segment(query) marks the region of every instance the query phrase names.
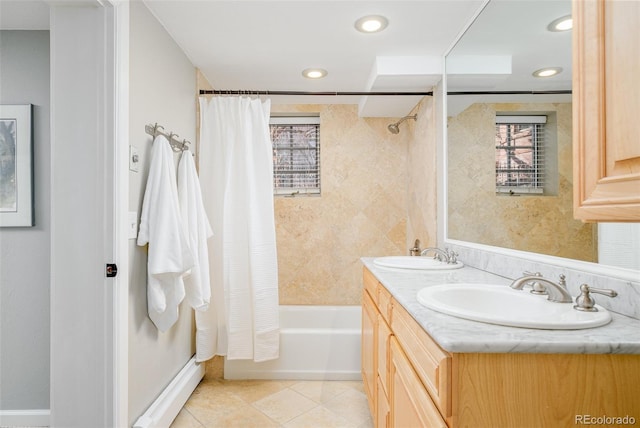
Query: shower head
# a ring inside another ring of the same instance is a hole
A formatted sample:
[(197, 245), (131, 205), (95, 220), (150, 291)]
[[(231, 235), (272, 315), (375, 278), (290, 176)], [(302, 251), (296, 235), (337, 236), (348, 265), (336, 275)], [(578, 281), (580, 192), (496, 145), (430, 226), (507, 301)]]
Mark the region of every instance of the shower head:
[(399, 132), (399, 127), (397, 123), (393, 123), (393, 124), (388, 125), (388, 130), (393, 134), (398, 134)]
[(417, 114), (415, 114), (410, 116), (406, 116), (400, 119), (398, 122), (388, 125), (388, 130), (393, 134), (398, 134), (399, 132), (399, 124), (408, 119), (418, 120), (417, 119)]

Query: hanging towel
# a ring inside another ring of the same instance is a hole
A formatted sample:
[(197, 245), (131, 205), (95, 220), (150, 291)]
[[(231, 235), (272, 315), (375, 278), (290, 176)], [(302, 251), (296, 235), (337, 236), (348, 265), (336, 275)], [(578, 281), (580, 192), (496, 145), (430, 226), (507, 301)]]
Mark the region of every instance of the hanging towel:
[(184, 231), (193, 254), (195, 263), (189, 274), (184, 277), (184, 282), (187, 302), (196, 310), (204, 311), (208, 309), (211, 297), (208, 247), (207, 240), (213, 233), (203, 205), (200, 184), (192, 154), (188, 151), (184, 151), (178, 166), (178, 197)]
[(186, 295), (182, 276), (194, 266), (194, 259), (184, 232), (179, 207), (173, 152), (167, 139), (163, 136), (156, 136), (152, 148), (150, 169), (143, 201), (139, 233), (137, 243), (139, 247), (148, 244), (147, 300), (149, 316), (160, 331), (167, 331), (178, 319), (178, 307)]

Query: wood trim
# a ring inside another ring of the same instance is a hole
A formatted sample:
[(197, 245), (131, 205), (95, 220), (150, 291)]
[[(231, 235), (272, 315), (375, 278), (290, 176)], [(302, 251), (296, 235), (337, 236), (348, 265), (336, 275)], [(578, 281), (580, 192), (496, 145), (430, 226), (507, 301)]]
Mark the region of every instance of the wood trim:
[[(573, 1), (574, 26), (573, 31), (573, 119), (574, 155), (574, 217), (589, 222), (597, 221), (640, 222), (640, 174), (637, 169), (640, 162), (636, 151), (625, 146), (638, 143), (630, 140), (622, 141), (613, 137), (608, 139), (611, 129), (627, 121), (617, 117), (622, 109), (613, 107), (615, 75), (608, 69), (607, 44), (612, 44), (612, 28), (607, 28), (606, 13), (610, 12), (614, 2), (596, 1)], [(631, 94), (637, 91), (637, 83), (634, 88), (628, 88)], [(629, 33), (630, 38), (638, 36)], [(615, 103), (623, 102), (616, 99)]]

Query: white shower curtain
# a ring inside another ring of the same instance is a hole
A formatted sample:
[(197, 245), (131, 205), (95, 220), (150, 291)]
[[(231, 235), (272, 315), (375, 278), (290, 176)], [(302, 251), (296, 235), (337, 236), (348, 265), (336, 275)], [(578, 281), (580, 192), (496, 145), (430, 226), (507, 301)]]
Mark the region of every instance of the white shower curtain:
[(270, 102), (244, 97), (214, 97), (209, 100), (200, 97), (200, 150), (199, 169), (204, 205), (214, 233), (210, 241), (209, 253), (212, 292), (209, 310), (205, 312), (196, 311), (196, 361), (205, 361), (216, 355), (225, 355), (230, 359), (250, 359), (264, 361), (277, 358), (279, 353), (278, 281), (272, 179), (273, 170), (272, 149), (269, 132)]

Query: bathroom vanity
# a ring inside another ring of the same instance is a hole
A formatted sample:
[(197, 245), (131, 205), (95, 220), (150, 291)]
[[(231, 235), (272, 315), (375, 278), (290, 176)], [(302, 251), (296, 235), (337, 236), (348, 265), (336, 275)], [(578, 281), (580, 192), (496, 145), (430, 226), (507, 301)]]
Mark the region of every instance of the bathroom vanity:
[(539, 330), (503, 326), (470, 321), (435, 312), (419, 304), (415, 296), (421, 288), (444, 283), (477, 282), (510, 283), (508, 279), (469, 267), (447, 272), (428, 272), (382, 268), (373, 264), (373, 259), (365, 258), (363, 275), (362, 372), (365, 389), (376, 427), (554, 427), (593, 424), (600, 419), (610, 425), (621, 423), (622, 419), (640, 421), (640, 400), (637, 393), (640, 382), (640, 320), (613, 313), (612, 322), (602, 327), (579, 330)]

